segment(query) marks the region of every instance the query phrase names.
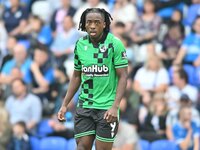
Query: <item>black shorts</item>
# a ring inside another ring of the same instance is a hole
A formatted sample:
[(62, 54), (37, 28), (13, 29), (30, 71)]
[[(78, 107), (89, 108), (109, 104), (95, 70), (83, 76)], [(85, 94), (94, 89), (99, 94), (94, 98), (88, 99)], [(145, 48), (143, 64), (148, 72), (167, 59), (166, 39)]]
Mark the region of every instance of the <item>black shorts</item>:
[(107, 123), (105, 119), (102, 117), (104, 117), (104, 113), (108, 110), (93, 109), (81, 108), (77, 107), (75, 116), (75, 120), (74, 125), (75, 123), (74, 131), (75, 129), (75, 138), (78, 138), (89, 135), (95, 135), (97, 140), (105, 142), (113, 142), (117, 133), (118, 127), (118, 121), (111, 123)]

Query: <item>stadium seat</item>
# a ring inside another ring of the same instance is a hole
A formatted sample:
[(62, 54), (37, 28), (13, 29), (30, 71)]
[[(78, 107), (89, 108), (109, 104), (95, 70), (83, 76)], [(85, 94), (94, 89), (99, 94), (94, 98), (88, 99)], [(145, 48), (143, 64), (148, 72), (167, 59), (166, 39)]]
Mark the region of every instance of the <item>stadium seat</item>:
[(68, 150), (68, 146), (67, 146), (68, 144), (66, 139), (61, 137), (44, 137), (43, 139), (42, 137), (40, 144), (40, 149), (38, 150)]
[(76, 143), (75, 139), (71, 139), (69, 140), (68, 140), (67, 144), (68, 150), (76, 150)]
[(31, 150), (40, 150), (40, 141), (37, 137), (31, 136), (30, 138)]
[(143, 139), (139, 140), (139, 143), (141, 150), (149, 150), (150, 148), (150, 143), (146, 140), (141, 140)]
[(196, 74), (196, 81), (195, 79), (196, 83), (196, 86), (200, 87), (200, 67), (197, 67), (195, 71), (196, 71), (195, 76)]
[(52, 133), (53, 131), (53, 129), (49, 126), (48, 121), (50, 120), (46, 119), (44, 120), (42, 120), (38, 125), (37, 131), (37, 135), (40, 137), (45, 137), (48, 133)]
[(177, 150), (177, 147), (175, 143), (171, 141), (167, 140), (160, 140), (152, 142), (150, 146), (150, 150)]

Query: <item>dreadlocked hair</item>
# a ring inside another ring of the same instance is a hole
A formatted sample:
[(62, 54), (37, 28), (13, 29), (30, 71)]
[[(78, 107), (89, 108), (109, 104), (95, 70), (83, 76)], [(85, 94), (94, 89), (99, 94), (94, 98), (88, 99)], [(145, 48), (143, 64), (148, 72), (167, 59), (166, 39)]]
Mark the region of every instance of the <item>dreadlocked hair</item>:
[(86, 31), (85, 25), (86, 23), (86, 15), (91, 12), (98, 13), (100, 13), (104, 18), (105, 24), (106, 22), (106, 27), (104, 28), (104, 32), (109, 32), (110, 28), (111, 20), (113, 20), (113, 19), (110, 14), (111, 13), (108, 13), (105, 9), (95, 8), (89, 8), (87, 9), (82, 13), (80, 21), (78, 30), (85, 31)]

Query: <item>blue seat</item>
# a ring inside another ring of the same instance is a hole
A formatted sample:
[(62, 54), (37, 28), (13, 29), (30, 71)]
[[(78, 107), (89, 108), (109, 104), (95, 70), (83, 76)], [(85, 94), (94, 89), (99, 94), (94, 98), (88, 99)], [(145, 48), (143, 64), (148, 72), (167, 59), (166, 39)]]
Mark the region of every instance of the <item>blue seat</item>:
[(45, 137), (48, 133), (52, 133), (53, 132), (53, 128), (50, 127), (48, 123), (50, 121), (47, 119), (43, 120), (38, 124), (37, 132), (38, 136), (43, 137)]
[(43, 139), (42, 137), (40, 144), (40, 149), (38, 150), (68, 150), (68, 144), (66, 139), (61, 137), (44, 137)]
[(37, 137), (31, 136), (30, 138), (31, 150), (40, 150), (40, 141)]
[(67, 141), (68, 145), (68, 150), (76, 150), (76, 148), (77, 148), (75, 139), (73, 139), (75, 138), (71, 139)]
[(141, 148), (141, 150), (149, 150), (150, 148), (150, 142), (149, 142), (146, 140), (141, 139), (140, 141), (139, 139), (139, 144)]
[(159, 141), (155, 141), (151, 143), (150, 150), (177, 150), (177, 146), (174, 142), (167, 140), (157, 140)]

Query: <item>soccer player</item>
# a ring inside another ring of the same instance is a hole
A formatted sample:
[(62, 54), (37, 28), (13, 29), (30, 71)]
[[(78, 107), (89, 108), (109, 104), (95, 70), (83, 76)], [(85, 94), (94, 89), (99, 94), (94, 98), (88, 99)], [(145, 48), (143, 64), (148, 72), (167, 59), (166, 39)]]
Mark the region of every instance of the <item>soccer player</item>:
[(79, 29), (88, 33), (85, 37), (80, 38), (77, 42), (74, 52), (75, 56), (74, 63), (74, 71), (70, 83), (69, 88), (62, 105), (58, 113), (58, 120), (63, 121), (65, 120), (64, 116), (67, 110), (68, 105), (81, 83), (81, 90), (75, 116), (75, 136), (78, 150), (88, 150), (92, 148), (94, 138), (95, 142), (96, 150), (111, 150), (115, 136), (117, 132), (119, 115), (119, 108), (120, 102), (126, 88), (127, 78), (127, 70), (128, 62), (125, 49), (121, 41), (109, 32), (111, 20), (112, 18), (108, 12), (103, 9), (97, 8), (91, 8), (85, 10), (82, 15), (80, 20)]

